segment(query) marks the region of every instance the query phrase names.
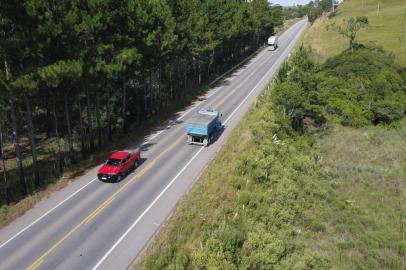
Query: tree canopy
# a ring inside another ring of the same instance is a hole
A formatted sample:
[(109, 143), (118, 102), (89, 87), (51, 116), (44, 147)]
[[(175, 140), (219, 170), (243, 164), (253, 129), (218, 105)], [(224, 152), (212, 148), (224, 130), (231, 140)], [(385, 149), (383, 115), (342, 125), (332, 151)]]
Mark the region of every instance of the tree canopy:
[[(35, 164), (36, 140), (45, 137), (46, 144), (56, 139), (55, 155), (42, 160), (44, 167), (58, 167), (59, 172), (80, 158), (86, 158), (99, 148), (165, 110), (170, 106), (183, 102), (200, 88), (256, 50), (282, 21), (281, 11), (265, 0), (244, 1), (240, 0), (152, 0), (125, 0), (121, 1), (103, 0), (63, 0), (59, 1), (31, 0), (17, 1), (3, 0), (0, 9), (0, 81), (1, 101), (10, 106), (2, 106), (0, 121), (6, 144), (14, 140), (14, 153), (5, 153), (9, 156), (19, 156), (20, 137), (13, 134), (30, 137), (29, 143)], [(38, 173), (27, 173), (28, 181), (20, 173), (21, 185), (28, 185), (28, 191), (32, 190), (31, 176)], [(20, 159), (27, 159), (27, 153), (23, 151)], [(17, 176), (17, 172), (11, 168), (11, 176)], [(24, 169), (20, 160), (19, 171)], [(17, 185), (12, 181), (10, 189)]]

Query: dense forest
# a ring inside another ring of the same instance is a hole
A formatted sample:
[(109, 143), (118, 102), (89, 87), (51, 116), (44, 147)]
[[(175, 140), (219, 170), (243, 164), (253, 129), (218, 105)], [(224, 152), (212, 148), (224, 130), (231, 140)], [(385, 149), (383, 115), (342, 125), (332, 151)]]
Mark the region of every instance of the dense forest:
[(273, 6), (265, 0), (244, 1), (240, 0), (176, 0), (172, 1), (158, 0), (151, 1), (141, 0), (105, 1), (93, 0), (57, 1), (35, 0), (15, 1), (3, 0), (0, 5), (0, 137), (2, 182), (1, 202), (6, 203), (12, 202), (43, 187), (47, 174), (59, 175), (69, 166), (87, 158), (94, 152), (158, 114), (167, 107), (183, 100), (217, 76), (237, 63), (263, 45), (267, 36), (273, 33), (275, 27), (282, 25), (282, 8)]

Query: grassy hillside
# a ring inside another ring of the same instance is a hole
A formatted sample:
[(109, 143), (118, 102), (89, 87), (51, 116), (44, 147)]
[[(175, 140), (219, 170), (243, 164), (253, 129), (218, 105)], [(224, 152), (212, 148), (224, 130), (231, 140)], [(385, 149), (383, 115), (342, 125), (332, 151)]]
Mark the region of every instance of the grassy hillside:
[[(345, 18), (353, 16), (368, 16), (369, 22), (369, 28), (361, 31), (358, 38), (358, 42), (365, 44), (372, 43), (379, 46), (383, 46), (386, 51), (393, 52), (396, 56), (396, 61), (403, 66), (406, 66), (406, 20), (405, 16), (406, 8), (406, 1), (402, 0), (347, 0), (342, 3), (338, 10), (337, 16), (329, 19), (325, 16), (315, 22), (305, 35), (304, 40), (305, 44), (311, 46), (318, 58), (323, 61), (328, 57), (336, 55), (348, 47), (347, 41), (336, 33), (331, 31), (327, 31), (326, 26), (332, 22), (340, 23)], [(402, 29), (405, 29), (403, 43), (400, 43)], [(380, 2), (379, 14), (377, 15), (377, 2)]]
[(402, 121), (398, 129), (390, 129), (378, 127), (372, 127), (360, 129), (338, 127), (328, 136), (321, 138), (318, 143), (322, 157), (321, 165), (328, 179), (334, 182), (334, 194), (331, 198), (335, 200), (320, 207), (319, 214), (326, 223), (325, 231), (309, 238), (314, 248), (320, 252), (326, 252), (331, 257), (333, 269), (403, 269), (406, 265), (404, 252), (406, 242), (401, 240), (404, 232), (405, 195), (406, 163), (406, 157), (404, 153), (406, 149), (406, 122)]

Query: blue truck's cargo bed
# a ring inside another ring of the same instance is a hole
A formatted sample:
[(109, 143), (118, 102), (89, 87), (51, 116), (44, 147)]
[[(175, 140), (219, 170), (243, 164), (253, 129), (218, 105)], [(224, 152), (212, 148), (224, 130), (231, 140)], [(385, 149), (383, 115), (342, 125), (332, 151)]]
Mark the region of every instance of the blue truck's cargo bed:
[(212, 133), (216, 123), (217, 116), (215, 115), (210, 115), (198, 114), (189, 121), (186, 125), (186, 131), (188, 134), (199, 135), (206, 135), (206, 136)]
[(191, 144), (196, 144), (203, 145), (207, 146), (213, 138), (215, 132), (221, 128), (221, 118), (220, 120), (221, 113), (213, 110), (199, 110), (197, 114), (189, 121), (185, 124), (185, 129), (188, 135), (188, 142)]

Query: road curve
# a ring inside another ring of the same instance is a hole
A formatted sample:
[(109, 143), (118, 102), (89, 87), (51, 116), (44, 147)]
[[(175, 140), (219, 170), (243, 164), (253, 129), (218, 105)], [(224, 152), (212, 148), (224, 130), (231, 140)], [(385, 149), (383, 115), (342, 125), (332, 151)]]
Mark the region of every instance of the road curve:
[[(258, 96), (275, 74), (280, 65), (287, 57), (305, 28), (307, 22), (303, 20), (290, 27), (280, 38), (280, 47), (275, 51), (262, 50), (257, 55), (211, 90), (202, 98), (190, 106), (185, 112), (181, 112), (176, 120), (172, 121), (146, 138), (143, 143), (142, 154), (144, 161), (141, 166), (119, 183), (111, 184), (99, 182), (95, 177), (98, 167), (89, 171), (66, 187), (40, 202), (35, 207), (0, 231), (0, 269), (114, 269), (125, 269), (139, 255), (184, 194), (198, 177), (251, 105), (254, 98)], [(205, 148), (198, 146), (187, 145), (183, 127), (184, 123), (200, 108), (215, 108), (223, 113), (224, 130), (210, 146)]]

